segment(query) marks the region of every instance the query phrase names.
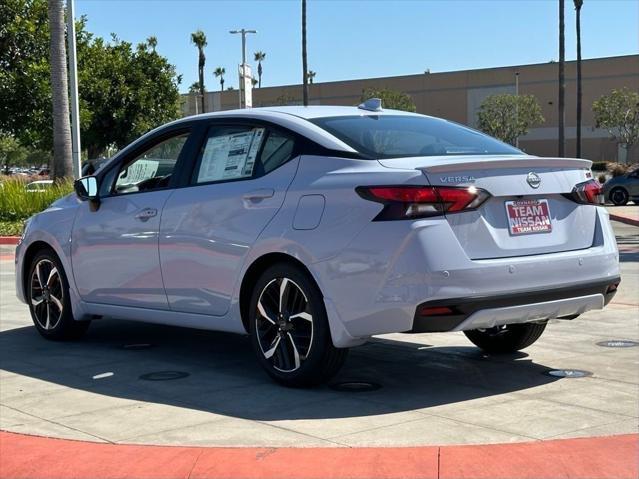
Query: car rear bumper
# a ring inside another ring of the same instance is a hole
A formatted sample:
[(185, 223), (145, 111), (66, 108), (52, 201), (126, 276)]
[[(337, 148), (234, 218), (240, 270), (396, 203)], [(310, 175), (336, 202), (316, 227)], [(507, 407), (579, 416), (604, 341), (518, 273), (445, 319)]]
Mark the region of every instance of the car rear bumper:
[[(620, 278), (616, 277), (600, 281), (578, 284), (563, 288), (545, 289), (510, 294), (442, 299), (421, 303), (416, 310), (411, 333), (458, 331), (486, 328), (507, 324), (530, 322), (552, 318), (566, 318), (573, 317), (594, 309), (602, 309), (614, 297)], [(440, 314), (447, 308), (451, 313)]]

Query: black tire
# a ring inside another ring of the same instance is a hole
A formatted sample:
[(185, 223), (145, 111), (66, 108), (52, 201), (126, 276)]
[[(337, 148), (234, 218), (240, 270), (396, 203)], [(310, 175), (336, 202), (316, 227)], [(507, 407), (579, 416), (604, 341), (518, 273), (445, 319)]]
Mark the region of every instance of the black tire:
[(345, 362), (348, 350), (333, 347), (327, 316), (322, 295), (318, 287), (309, 275), (299, 267), (288, 263), (278, 263), (268, 268), (257, 281), (252, 292), (249, 308), (249, 330), (252, 346), (260, 364), (272, 379), (283, 385), (290, 387), (311, 387), (325, 382), (336, 374)]
[(629, 200), (629, 195), (628, 191), (621, 187), (616, 187), (611, 190), (609, 194), (609, 198), (612, 203), (617, 206), (623, 206), (627, 204)]
[[(60, 261), (52, 250), (42, 250), (36, 254), (31, 263), (26, 281), (25, 293), (34, 325), (40, 334), (47, 339), (61, 341), (78, 339), (84, 335), (90, 325), (90, 321), (75, 321), (72, 315), (68, 281)], [(39, 268), (39, 274), (35, 269)]]
[(496, 354), (512, 353), (528, 347), (538, 340), (544, 331), (547, 323), (527, 323), (506, 325), (493, 328), (464, 331), (464, 333), (471, 342), (486, 352)]

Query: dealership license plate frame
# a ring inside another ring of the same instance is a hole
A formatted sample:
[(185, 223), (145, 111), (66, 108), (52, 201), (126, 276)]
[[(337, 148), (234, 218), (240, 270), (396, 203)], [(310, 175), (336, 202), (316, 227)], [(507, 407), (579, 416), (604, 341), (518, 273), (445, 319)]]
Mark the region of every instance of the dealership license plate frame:
[[(506, 218), (507, 220), (509, 232), (511, 236), (520, 236), (534, 234), (544, 234), (551, 233), (553, 229), (549, 203), (547, 199), (543, 198), (537, 199), (526, 199), (505, 201)], [(511, 220), (518, 218), (512, 215), (513, 211), (508, 206), (532, 206), (539, 206), (543, 208), (545, 207), (544, 215), (533, 215), (533, 217), (538, 216), (546, 219), (548, 221), (539, 226), (533, 226), (530, 230), (525, 227), (514, 224)]]

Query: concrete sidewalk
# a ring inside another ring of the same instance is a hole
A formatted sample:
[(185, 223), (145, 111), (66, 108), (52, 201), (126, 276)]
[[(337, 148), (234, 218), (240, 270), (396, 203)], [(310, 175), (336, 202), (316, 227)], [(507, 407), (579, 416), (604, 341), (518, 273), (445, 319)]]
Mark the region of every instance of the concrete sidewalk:
[[(638, 303), (639, 279), (639, 229), (615, 223), (622, 265), (622, 281), (617, 297), (606, 310), (588, 313), (572, 321), (552, 321), (543, 337), (526, 351), (508, 356), (484, 355), (460, 333), (382, 336), (352, 351), (337, 381), (356, 380), (372, 381), (383, 386), (377, 391), (355, 393), (339, 392), (326, 386), (311, 390), (286, 389), (272, 383), (259, 368), (246, 337), (115, 320), (94, 321), (85, 340), (63, 344), (43, 340), (34, 330), (26, 306), (15, 300), (13, 263), (9, 251), (1, 247), (0, 274), (0, 429), (19, 433), (109, 443), (208, 446), (298, 447), (409, 446), (529, 442), (539, 440), (638, 433), (639, 408), (639, 347), (615, 348), (598, 346), (601, 341), (625, 339), (639, 341)], [(546, 374), (550, 369), (584, 369), (593, 373), (591, 377), (562, 379)], [(170, 371), (184, 372), (189, 375), (175, 380), (143, 380), (144, 374)]]
[(632, 204), (634, 205), (628, 206), (605, 206), (610, 215), (611, 220), (617, 221), (634, 226), (639, 226), (639, 206)]

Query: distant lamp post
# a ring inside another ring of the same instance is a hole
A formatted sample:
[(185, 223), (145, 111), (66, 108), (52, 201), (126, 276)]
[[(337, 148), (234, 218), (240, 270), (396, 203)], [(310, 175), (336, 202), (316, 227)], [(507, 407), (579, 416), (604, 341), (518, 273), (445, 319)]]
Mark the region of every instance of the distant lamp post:
[[(516, 98), (515, 109), (515, 115), (516, 123), (518, 123), (518, 116), (519, 98), (518, 100), (519, 94), (519, 72), (515, 72), (515, 94)], [(518, 149), (519, 147), (519, 136), (517, 136), (515, 141), (515, 145)]]
[(242, 93), (244, 89), (243, 87), (244, 81), (244, 77), (246, 73), (246, 35), (250, 33), (257, 34), (257, 30), (249, 30), (243, 28), (239, 30), (232, 30), (228, 33), (235, 34), (241, 34), (242, 38), (242, 54), (241, 75), (239, 89), (239, 108), (243, 108), (243, 102)]

